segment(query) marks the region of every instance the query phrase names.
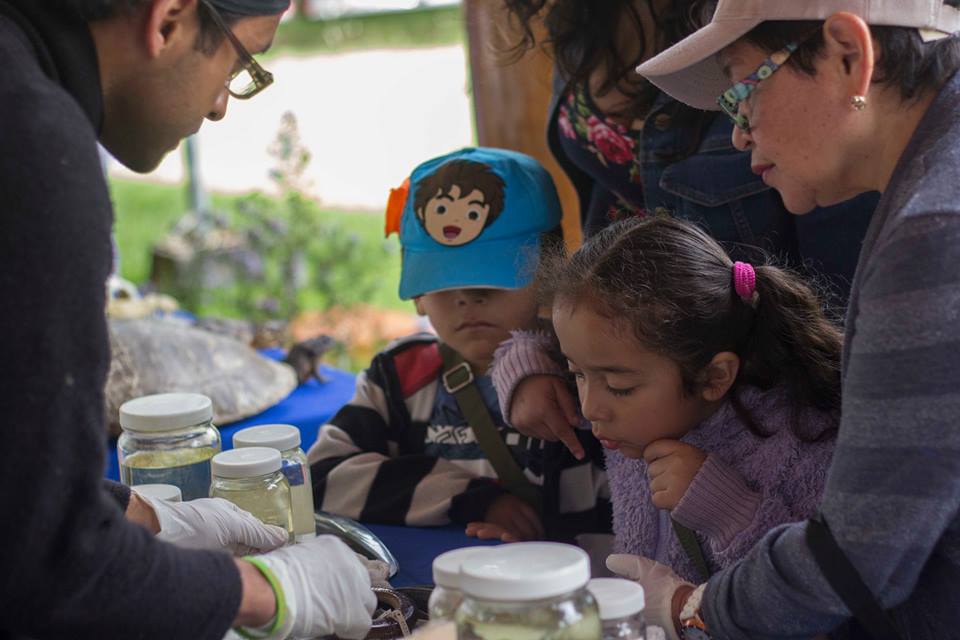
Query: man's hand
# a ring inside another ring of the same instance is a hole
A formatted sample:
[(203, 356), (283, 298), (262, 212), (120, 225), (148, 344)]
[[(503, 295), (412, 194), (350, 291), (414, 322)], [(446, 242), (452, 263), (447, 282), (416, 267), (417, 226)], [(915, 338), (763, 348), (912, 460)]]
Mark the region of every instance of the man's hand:
[[(371, 589), (369, 569), (341, 540), (333, 536), (325, 535), (304, 542), (244, 560), (254, 565), (267, 577), (275, 595), (275, 609), (278, 614), (268, 638), (311, 638), (333, 634), (340, 638), (358, 639), (366, 637), (372, 622), (371, 616), (376, 607), (376, 598)], [(254, 619), (250, 616), (244, 617), (242, 605), (237, 621), (241, 624)], [(264, 624), (262, 614), (257, 622), (248, 624)]]
[(643, 451), (644, 460), (648, 463), (648, 473), (653, 504), (658, 508), (672, 510), (676, 507), (687, 490), (706, 459), (706, 454), (696, 447), (674, 440), (662, 439), (649, 444)]
[(515, 542), (543, 539), (544, 531), (538, 512), (523, 500), (511, 494), (504, 494), (495, 500), (488, 508), (483, 522), (472, 522), (467, 525), (466, 534), (483, 539), (498, 539), (504, 542)]
[(135, 491), (131, 491), (129, 500), (125, 515), (126, 519), (139, 525), (146, 529), (151, 533), (155, 535), (160, 532), (160, 525), (156, 513), (151, 505)]
[(248, 512), (221, 498), (202, 498), (180, 503), (173, 503), (138, 495), (138, 505), (146, 505), (153, 514), (152, 519), (147, 516), (133, 517), (128, 507), (128, 519), (138, 521), (156, 534), (157, 538), (185, 548), (216, 550), (223, 549), (238, 555), (272, 550), (286, 544), (288, 540), (288, 532), (281, 527), (265, 524)]
[(535, 375), (526, 378), (518, 384), (511, 401), (509, 421), (512, 426), (525, 435), (548, 441), (561, 441), (579, 461), (584, 458), (584, 451), (573, 429), (581, 422), (576, 402), (562, 378), (552, 375)]

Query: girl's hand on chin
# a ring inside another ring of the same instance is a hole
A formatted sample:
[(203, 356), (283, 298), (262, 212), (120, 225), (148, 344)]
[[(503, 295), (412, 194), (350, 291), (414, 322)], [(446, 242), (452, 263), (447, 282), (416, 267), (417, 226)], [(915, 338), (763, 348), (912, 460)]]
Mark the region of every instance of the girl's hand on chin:
[(648, 464), (648, 473), (653, 503), (657, 508), (672, 510), (677, 506), (706, 459), (706, 453), (695, 447), (676, 440), (662, 439), (649, 444), (643, 451), (643, 458)]

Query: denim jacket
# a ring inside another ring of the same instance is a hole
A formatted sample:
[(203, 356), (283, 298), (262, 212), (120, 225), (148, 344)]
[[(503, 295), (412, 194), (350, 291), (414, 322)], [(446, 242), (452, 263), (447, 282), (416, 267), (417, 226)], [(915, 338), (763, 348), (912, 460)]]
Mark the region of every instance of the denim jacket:
[[(651, 214), (668, 214), (698, 222), (736, 258), (763, 262), (758, 247), (778, 260), (815, 277), (837, 297), (832, 302), (845, 305), (865, 232), (879, 198), (879, 194), (867, 194), (833, 207), (817, 209), (802, 216), (791, 215), (784, 207), (779, 195), (751, 171), (750, 154), (738, 151), (732, 146), (732, 123), (721, 114), (706, 114), (698, 145), (694, 141), (694, 128), (675, 124), (678, 103), (665, 94), (660, 94), (646, 118), (641, 143), (637, 150), (641, 158), (644, 203), (636, 203)], [(593, 179), (570, 160), (559, 141), (558, 109), (568, 84), (560, 73), (555, 73), (548, 125), (548, 141), (551, 151), (571, 180), (579, 196), (584, 233), (588, 238), (609, 223), (606, 219), (589, 219)], [(831, 222), (841, 215), (843, 224)]]

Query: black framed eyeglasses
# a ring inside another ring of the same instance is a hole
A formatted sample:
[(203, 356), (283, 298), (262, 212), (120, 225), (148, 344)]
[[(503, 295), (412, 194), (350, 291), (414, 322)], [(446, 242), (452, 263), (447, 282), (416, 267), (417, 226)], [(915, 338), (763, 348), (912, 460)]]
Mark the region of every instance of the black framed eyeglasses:
[(246, 100), (252, 98), (273, 83), (273, 75), (259, 64), (235, 35), (214, 6), (207, 0), (199, 0), (214, 21), (231, 43), (237, 54), (241, 64), (241, 68), (232, 72), (226, 81), (225, 85), (230, 95), (237, 99)]

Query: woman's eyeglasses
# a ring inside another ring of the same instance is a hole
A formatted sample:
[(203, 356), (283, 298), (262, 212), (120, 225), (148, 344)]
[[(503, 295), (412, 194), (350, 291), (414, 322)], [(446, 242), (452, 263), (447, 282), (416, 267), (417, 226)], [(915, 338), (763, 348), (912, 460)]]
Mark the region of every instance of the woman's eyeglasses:
[(799, 47), (800, 42), (793, 42), (771, 56), (763, 62), (755, 72), (735, 84), (718, 98), (717, 102), (723, 111), (727, 114), (737, 127), (744, 131), (750, 131), (749, 119), (739, 112), (740, 104), (754, 92), (762, 81), (767, 79), (775, 73)]

